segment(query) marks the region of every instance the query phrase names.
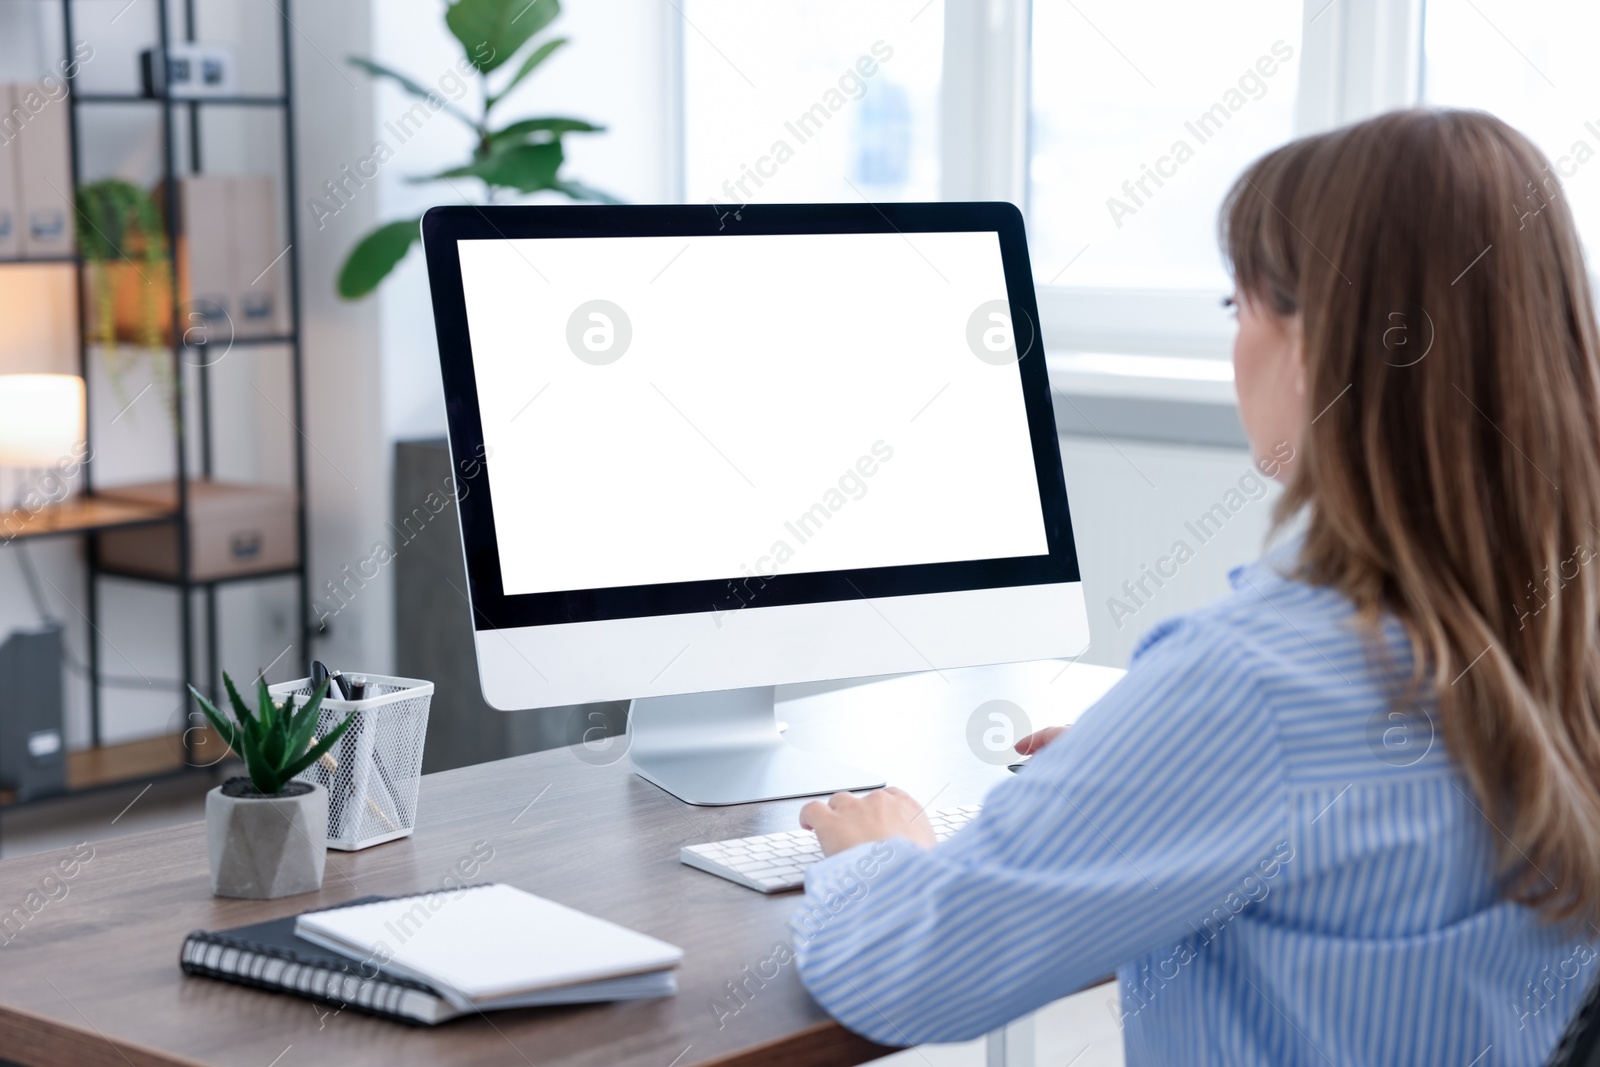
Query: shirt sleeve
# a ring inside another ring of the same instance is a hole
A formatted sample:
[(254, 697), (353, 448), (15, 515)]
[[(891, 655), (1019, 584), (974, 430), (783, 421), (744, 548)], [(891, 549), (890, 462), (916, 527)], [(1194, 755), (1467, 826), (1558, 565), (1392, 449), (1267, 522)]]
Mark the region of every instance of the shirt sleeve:
[(1217, 907), (1259, 878), (1287, 835), (1288, 809), (1283, 757), (1261, 674), (1241, 646), (1215, 627), (1182, 620), (1147, 638), (1127, 676), (1017, 776), (990, 791), (978, 819), (936, 849), (926, 851), (901, 838), (858, 846), (816, 864), (808, 871), (803, 908), (791, 921), (800, 976), (818, 1002), (845, 1026), (885, 1045), (970, 1040), (1104, 977), (1150, 950), (1194, 934)]

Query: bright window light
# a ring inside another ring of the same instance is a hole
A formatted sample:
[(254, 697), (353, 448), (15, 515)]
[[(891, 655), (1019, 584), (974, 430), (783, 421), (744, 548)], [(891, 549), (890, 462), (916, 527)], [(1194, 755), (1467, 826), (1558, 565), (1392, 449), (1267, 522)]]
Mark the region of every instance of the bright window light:
[(939, 83), (942, 66), (943, 0), (910, 0), (865, 4), (852, 0), (751, 3), (747, 0), (684, 0), (685, 194), (688, 203), (858, 202), (865, 200), (929, 200), (938, 198)]
[[(1538, 196), (1565, 195), (1574, 214), (1591, 264), (1600, 250), (1600, 113), (1593, 104), (1600, 91), (1600, 69), (1593, 60), (1593, 42), (1600, 37), (1600, 7), (1588, 0), (1428, 0), (1425, 30), (1425, 98), (1428, 103), (1488, 110), (1524, 132), (1551, 158), (1555, 174)], [(1536, 215), (1540, 199), (1531, 196), (1519, 210)]]
[(1263, 151), (1292, 138), (1301, 48), (1301, 5), (1283, 0), (1233, 0), (1201, 4), (1188, 0), (1155, 0), (1137, 5), (1113, 0), (1076, 0), (1073, 4), (1037, 0), (1033, 5), (1032, 143), (1029, 240), (1036, 281), (1044, 285), (1099, 288), (1224, 290), (1229, 283), (1216, 245), (1216, 215), (1221, 199), (1242, 168)]

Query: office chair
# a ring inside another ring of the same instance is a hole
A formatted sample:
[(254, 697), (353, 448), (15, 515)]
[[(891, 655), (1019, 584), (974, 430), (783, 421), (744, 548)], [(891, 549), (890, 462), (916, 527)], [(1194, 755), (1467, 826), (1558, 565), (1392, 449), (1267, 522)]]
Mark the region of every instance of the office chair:
[(1553, 1054), (1547, 1062), (1547, 1067), (1600, 1067), (1600, 979), (1591, 984), (1579, 1010), (1569, 1022)]

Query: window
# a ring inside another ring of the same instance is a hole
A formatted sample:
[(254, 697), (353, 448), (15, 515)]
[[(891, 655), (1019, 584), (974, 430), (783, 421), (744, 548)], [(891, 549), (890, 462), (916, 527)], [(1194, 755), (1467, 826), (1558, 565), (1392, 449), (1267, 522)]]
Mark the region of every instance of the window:
[(1033, 21), (1032, 155), (1029, 171), (1031, 248), (1037, 284), (1073, 287), (1223, 291), (1229, 284), (1217, 249), (1215, 219), (1222, 198), (1246, 163), (1293, 135), (1301, 34), (1299, 6), (1282, 0), (1232, 0), (1218, 5), (1166, 0), (1131, 6), (1114, 0), (1077, 0), (1074, 4), (1035, 2)]
[(1600, 31), (1600, 6), (1572, 0), (1471, 0), (1429, 0), (1424, 36), (1425, 100), (1435, 104), (1479, 108), (1492, 112), (1528, 135), (1551, 159), (1558, 183), (1547, 184), (1568, 197), (1591, 265), (1600, 251), (1600, 113), (1592, 105), (1600, 91), (1600, 73), (1590, 53)]
[(745, 0), (683, 0), (683, 48), (685, 201), (700, 204), (711, 198), (720, 203), (938, 199), (939, 88), (943, 45), (943, 1), (859, 4), (858, 0), (807, 0), (753, 4)]
[[(1585, 0), (1214, 0), (1154, 0), (1133, 6), (1116, 0), (768, 0), (681, 0), (684, 175), (688, 202), (1009, 198), (1025, 207), (1045, 340), (1049, 352), (1225, 358), (1234, 326), (1216, 300), (1229, 284), (1215, 236), (1221, 197), (1247, 163), (1277, 144), (1417, 101), (1486, 107), (1528, 131), (1554, 159), (1590, 247), (1600, 247), (1600, 114), (1583, 111), (1600, 87), (1600, 70), (1584, 62), (1583, 46), (1600, 32), (1600, 7)], [(876, 47), (893, 53), (859, 76), (855, 65)], [(1085, 357), (1078, 361), (1109, 378), (1115, 361)], [(1214, 366), (1169, 378), (1211, 383)]]

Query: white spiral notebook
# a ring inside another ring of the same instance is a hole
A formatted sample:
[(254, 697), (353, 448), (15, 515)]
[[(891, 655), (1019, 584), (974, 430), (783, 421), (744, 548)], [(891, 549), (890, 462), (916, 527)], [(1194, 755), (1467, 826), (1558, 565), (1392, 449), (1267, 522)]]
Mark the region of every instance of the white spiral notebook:
[(356, 961), (370, 961), (388, 972), (428, 984), (460, 1011), (467, 1011), (659, 996), (676, 993), (676, 969), (684, 953), (675, 946), (502, 883), (449, 892), (405, 897), (302, 914), (295, 921), (295, 936)]

